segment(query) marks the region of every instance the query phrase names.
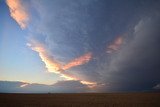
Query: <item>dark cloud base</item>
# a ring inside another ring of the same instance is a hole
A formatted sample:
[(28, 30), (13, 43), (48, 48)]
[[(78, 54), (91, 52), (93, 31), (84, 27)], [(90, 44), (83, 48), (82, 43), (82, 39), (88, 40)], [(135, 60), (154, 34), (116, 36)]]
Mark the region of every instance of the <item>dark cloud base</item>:
[(105, 67), (104, 68), (104, 75), (106, 75), (105, 81), (110, 83), (110, 85), (106, 88), (106, 92), (107, 90), (114, 91), (141, 91), (152, 90), (154, 86), (156, 86), (159, 82), (160, 84), (160, 76), (159, 78), (160, 72), (160, 41), (160, 23), (160, 14), (156, 15), (157, 14), (152, 14), (154, 15), (141, 19), (139, 22), (134, 28), (133, 36), (132, 40), (128, 43), (120, 50), (119, 50), (117, 54), (113, 55), (109, 64)]

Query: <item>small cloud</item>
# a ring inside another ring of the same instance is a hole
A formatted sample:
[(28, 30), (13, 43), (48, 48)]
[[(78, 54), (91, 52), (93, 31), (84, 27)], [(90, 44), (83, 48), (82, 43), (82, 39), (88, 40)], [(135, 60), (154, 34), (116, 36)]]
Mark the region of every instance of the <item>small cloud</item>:
[(20, 88), (25, 87), (29, 85), (29, 83), (25, 83), (19, 86), (22, 87)]
[(122, 45), (124, 40), (123, 39), (120, 35), (119, 37), (118, 37), (108, 46), (107, 47), (107, 51), (105, 52), (109, 53), (109, 54), (119, 50), (121, 45)]
[(160, 84), (157, 84), (157, 85), (152, 88), (154, 89), (160, 89)]

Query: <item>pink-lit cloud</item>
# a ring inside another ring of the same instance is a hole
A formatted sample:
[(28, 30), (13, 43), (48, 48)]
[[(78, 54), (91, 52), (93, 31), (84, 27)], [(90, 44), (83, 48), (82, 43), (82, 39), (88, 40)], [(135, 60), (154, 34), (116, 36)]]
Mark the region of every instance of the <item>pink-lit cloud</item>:
[(22, 1), (18, 0), (6, 0), (6, 2), (9, 8), (11, 17), (19, 24), (22, 29), (25, 29), (27, 27), (27, 23), (29, 20), (29, 16), (27, 11), (24, 6), (23, 7)]
[(124, 38), (120, 36), (118, 37), (108, 46), (107, 47), (107, 51), (106, 52), (108, 53), (112, 53), (118, 50), (119, 50), (120, 46), (122, 45), (124, 40), (122, 39)]
[(46, 68), (47, 68), (48, 72), (52, 72), (54, 73), (61, 74), (59, 75), (67, 80), (77, 80), (81, 82), (83, 84), (87, 85), (91, 88), (95, 86), (96, 86), (96, 82), (94, 82), (86, 81), (81, 78), (76, 77), (66, 72), (65, 70), (69, 69), (73, 67), (81, 65), (87, 63), (91, 58), (92, 54), (90, 53), (85, 54), (80, 57), (76, 58), (70, 62), (63, 66), (62, 64), (53, 58), (54, 57), (49, 54), (48, 53), (44, 45), (34, 40), (31, 40), (31, 43), (27, 43), (27, 47), (28, 46), (34, 51), (38, 52), (39, 55), (41, 59), (45, 64)]
[(63, 70), (66, 70), (76, 66), (82, 65), (86, 63), (91, 60), (92, 56), (92, 53), (90, 52), (88, 53), (87, 53), (79, 57), (74, 59), (62, 67)]

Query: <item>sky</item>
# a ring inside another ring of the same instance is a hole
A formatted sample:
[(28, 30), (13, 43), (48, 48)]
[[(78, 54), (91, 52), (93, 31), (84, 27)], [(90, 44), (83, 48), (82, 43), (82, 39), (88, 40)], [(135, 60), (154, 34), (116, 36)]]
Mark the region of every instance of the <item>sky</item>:
[(60, 93), (71, 92), (75, 93), (88, 92), (114, 92), (143, 91), (160, 90), (160, 5), (160, 0), (0, 0), (0, 81), (0, 92), (5, 92), (10, 93), (15, 92), (26, 93), (53, 92)]

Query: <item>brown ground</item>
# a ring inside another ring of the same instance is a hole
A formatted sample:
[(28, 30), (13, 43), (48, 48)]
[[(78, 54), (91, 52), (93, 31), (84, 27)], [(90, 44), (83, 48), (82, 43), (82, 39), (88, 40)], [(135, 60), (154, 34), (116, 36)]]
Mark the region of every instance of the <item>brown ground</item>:
[(160, 93), (120, 93), (122, 94), (110, 93), (106, 94), (104, 93), (98, 94), (100, 93), (92, 93), (88, 94), (0, 94), (0, 107), (160, 107)]

